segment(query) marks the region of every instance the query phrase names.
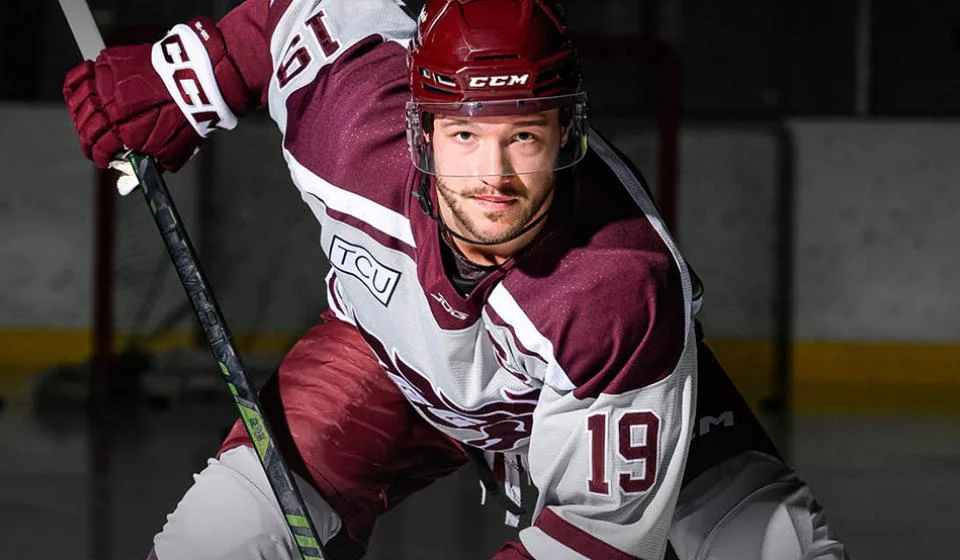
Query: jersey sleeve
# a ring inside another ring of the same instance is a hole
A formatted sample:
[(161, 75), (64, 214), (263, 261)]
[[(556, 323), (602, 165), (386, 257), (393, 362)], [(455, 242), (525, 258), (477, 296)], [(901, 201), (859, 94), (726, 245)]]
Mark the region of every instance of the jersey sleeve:
[(382, 40), (406, 41), (413, 36), (415, 25), (397, 0), (246, 0), (215, 24), (203, 16), (175, 26), (153, 46), (152, 63), (170, 94), (195, 130), (204, 138), (216, 130), (235, 128), (238, 118), (267, 103), (282, 130), (286, 124), (285, 100), (290, 93), (310, 83), (354, 44), (375, 36)]
[(661, 559), (665, 552), (671, 520), (681, 484), (691, 433), (695, 403), (696, 349), (690, 323), (690, 282), (667, 255), (660, 254), (643, 261), (640, 266), (597, 267), (595, 273), (586, 276), (576, 292), (561, 289), (528, 306), (531, 324), (515, 329), (526, 348), (544, 362), (543, 385), (534, 415), (527, 459), (529, 472), (539, 494), (532, 525), (519, 533), (524, 550), (533, 558)]
[[(378, 100), (370, 97), (378, 90), (392, 84), (398, 73), (393, 69), (387, 70), (383, 78), (384, 69), (376, 60), (384, 44), (391, 44), (395, 47), (388, 58), (397, 58), (405, 63), (405, 58), (395, 55), (404, 52), (416, 31), (416, 22), (405, 12), (403, 3), (396, 0), (321, 0), (288, 2), (289, 6), (280, 14), (271, 15), (276, 20), (269, 32), (269, 50), (273, 70), (267, 89), (267, 101), (271, 116), (285, 136), (291, 123), (300, 124), (315, 96), (322, 96), (326, 114), (337, 114), (345, 120), (337, 124), (346, 127), (348, 115), (358, 112), (356, 107), (347, 107), (358, 100), (368, 108)], [(342, 132), (330, 123), (323, 123), (326, 135)], [(402, 131), (403, 116), (401, 112), (396, 114)]]

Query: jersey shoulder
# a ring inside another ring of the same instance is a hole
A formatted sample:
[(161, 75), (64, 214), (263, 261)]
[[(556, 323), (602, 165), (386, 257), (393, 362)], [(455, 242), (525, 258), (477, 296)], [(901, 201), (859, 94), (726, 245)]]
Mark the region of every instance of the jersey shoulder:
[(619, 394), (644, 387), (670, 375), (680, 359), (686, 338), (684, 293), (678, 264), (658, 227), (659, 218), (641, 210), (606, 164), (592, 153), (582, 164), (576, 180), (566, 193), (557, 193), (560, 213), (558, 231), (530, 250), (504, 280), (504, 287), (539, 333), (551, 343), (557, 362), (579, 398), (588, 398), (604, 393)]
[(407, 180), (412, 166), (406, 145), (404, 111), (410, 95), (407, 83), (406, 46), (415, 31), (415, 24), (394, 0), (367, 1), (361, 2), (324, 2), (300, 9), (291, 22), (280, 21), (277, 28), (284, 31), (272, 39), (277, 70), (271, 90), (271, 113), (284, 134), (283, 147), (291, 165), (317, 178), (327, 187), (362, 197), (389, 208), (395, 208), (402, 199), (397, 191)]

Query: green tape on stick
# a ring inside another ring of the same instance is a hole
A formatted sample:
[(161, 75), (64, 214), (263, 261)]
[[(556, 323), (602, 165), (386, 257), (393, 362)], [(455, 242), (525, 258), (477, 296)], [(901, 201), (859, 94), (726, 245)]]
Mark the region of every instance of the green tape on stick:
[(309, 523), (306, 517), (292, 514), (287, 514), (286, 517), (288, 524), (292, 527), (305, 528), (309, 528)]
[(263, 459), (269, 444), (269, 438), (264, 427), (261, 415), (255, 410), (245, 405), (238, 403), (239, 408), (245, 425), (253, 441), (259, 456)]
[(319, 549), (317, 541), (312, 537), (295, 534), (293, 534), (299, 547), (303, 548), (304, 547)]

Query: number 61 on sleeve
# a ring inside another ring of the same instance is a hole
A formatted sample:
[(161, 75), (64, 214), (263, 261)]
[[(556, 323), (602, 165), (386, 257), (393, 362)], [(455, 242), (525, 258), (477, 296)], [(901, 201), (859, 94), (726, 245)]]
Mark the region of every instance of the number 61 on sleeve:
[[(608, 442), (608, 429), (612, 428), (617, 452), (612, 463), (622, 468), (615, 468), (620, 488), (624, 493), (633, 494), (649, 491), (656, 479), (659, 443), (660, 418), (653, 411), (643, 411), (628, 411), (620, 414), (614, 426), (610, 426), (610, 415), (606, 413), (598, 413), (590, 415), (587, 420), (587, 430), (589, 434), (591, 447), (590, 460), (591, 465), (588, 492), (610, 496), (610, 483), (607, 472)], [(630, 470), (622, 470), (626, 466)]]

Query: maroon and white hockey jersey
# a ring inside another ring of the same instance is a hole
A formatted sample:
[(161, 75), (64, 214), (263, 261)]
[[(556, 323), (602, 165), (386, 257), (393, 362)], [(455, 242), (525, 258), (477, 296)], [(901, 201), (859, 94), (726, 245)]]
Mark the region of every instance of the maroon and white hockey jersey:
[(555, 207), (542, 234), (526, 249), (483, 279), (467, 297), (461, 296), (445, 274), (437, 223), (422, 211), (413, 195), (419, 182), (405, 141), (404, 104), (408, 99), (406, 49), (417, 28), (398, 0), (249, 0), (220, 23), (224, 38), (254, 94), (264, 101), (283, 135), (283, 153), (296, 187), (320, 224), (323, 244), (332, 266), (327, 282), (329, 305), (337, 317), (358, 327), (390, 377), (424, 418), (455, 439), (491, 452), (503, 452), (523, 462), (539, 492), (532, 525), (520, 532), (523, 545), (537, 558), (660, 558), (663, 554), (687, 455), (695, 406), (696, 360), (691, 283), (686, 265), (649, 199), (634, 200), (625, 185), (640, 187), (638, 178), (601, 136), (591, 132), (591, 150), (586, 159), (559, 179)]

